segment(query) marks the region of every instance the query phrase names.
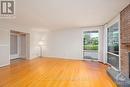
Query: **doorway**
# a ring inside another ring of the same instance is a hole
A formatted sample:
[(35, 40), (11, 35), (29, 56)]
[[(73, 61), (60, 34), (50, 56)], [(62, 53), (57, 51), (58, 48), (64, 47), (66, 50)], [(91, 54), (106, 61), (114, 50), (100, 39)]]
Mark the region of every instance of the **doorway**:
[(83, 34), (83, 58), (85, 59), (89, 59), (98, 60), (98, 55), (99, 41), (99, 34), (98, 30), (93, 30), (95, 31), (84, 31)]
[(11, 29), (10, 34), (10, 57), (11, 63), (17, 62), (23, 60), (30, 58), (29, 57), (29, 34), (27, 33), (15, 31), (12, 31)]

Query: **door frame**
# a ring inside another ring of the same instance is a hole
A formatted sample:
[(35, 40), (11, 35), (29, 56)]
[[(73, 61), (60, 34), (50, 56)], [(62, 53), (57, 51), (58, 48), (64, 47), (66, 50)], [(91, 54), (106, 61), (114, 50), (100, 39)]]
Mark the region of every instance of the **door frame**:
[[(10, 53), (10, 61), (11, 59), (22, 58), (22, 55), (21, 55), (21, 34), (25, 34), (25, 44), (26, 44), (26, 47), (25, 47), (26, 49), (25, 49), (26, 50), (25, 58), (23, 58), (28, 60), (30, 58), (30, 33), (22, 32), (21, 31), (10, 30), (10, 37), (11, 37), (11, 35), (17, 35), (18, 36), (17, 38), (18, 38), (18, 43), (17, 44), (18, 44), (18, 48), (17, 48), (18, 53), (16, 55), (11, 55), (11, 53)], [(10, 38), (10, 42), (11, 42), (11, 38)], [(10, 43), (10, 44), (12, 44)], [(14, 32), (14, 33), (13, 32)], [(11, 45), (10, 45), (11, 46)], [(11, 47), (10, 48), (11, 48)]]
[[(84, 52), (83, 48), (84, 44), (83, 43), (84, 39), (83, 41), (84, 33), (86, 31), (98, 31), (99, 35), (99, 37), (98, 42), (99, 40), (98, 49), (98, 57), (97, 61), (103, 61), (102, 57), (101, 59), (102, 55), (101, 50), (102, 52), (101, 46), (103, 42), (103, 38), (102, 35), (103, 37), (103, 32), (100, 31), (102, 31), (102, 27), (98, 27), (90, 28), (92, 27), (84, 29), (83, 28), (82, 35), (82, 56), (83, 60), (92, 60), (90, 59), (84, 59), (83, 50)], [(104, 47), (103, 46), (103, 48), (104, 48)]]

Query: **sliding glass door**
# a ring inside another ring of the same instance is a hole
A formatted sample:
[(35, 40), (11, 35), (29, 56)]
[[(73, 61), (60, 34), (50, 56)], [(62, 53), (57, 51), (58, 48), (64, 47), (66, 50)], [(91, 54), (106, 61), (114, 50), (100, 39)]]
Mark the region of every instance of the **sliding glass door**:
[(98, 48), (99, 44), (98, 46), (99, 42), (99, 32), (97, 31), (85, 31), (83, 34), (83, 58), (86, 59), (92, 59), (97, 60), (98, 58)]

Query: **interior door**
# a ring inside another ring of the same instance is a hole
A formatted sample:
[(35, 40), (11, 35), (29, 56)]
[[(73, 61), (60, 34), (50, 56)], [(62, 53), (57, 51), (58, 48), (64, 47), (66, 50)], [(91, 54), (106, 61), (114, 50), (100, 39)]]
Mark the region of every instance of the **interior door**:
[(98, 59), (98, 55), (99, 41), (99, 34), (98, 30), (94, 30), (96, 31), (84, 31), (83, 36), (83, 58), (86, 59), (92, 59), (97, 60)]

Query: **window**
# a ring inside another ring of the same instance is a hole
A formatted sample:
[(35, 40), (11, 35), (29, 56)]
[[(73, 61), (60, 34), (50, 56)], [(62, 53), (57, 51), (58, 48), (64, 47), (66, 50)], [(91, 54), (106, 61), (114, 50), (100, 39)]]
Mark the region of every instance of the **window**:
[(109, 63), (116, 68), (119, 69), (119, 34), (118, 23), (117, 23), (113, 25), (107, 29), (107, 62)]

